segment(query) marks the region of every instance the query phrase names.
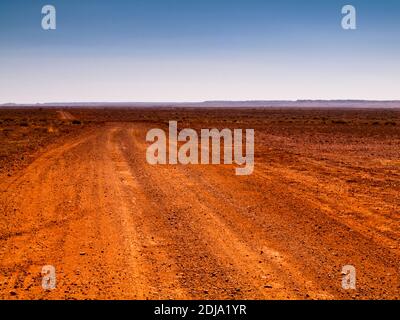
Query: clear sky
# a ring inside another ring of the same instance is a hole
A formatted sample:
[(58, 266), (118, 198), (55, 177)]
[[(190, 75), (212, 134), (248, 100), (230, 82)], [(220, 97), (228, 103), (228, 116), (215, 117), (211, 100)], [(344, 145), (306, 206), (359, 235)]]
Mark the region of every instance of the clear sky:
[[(119, 0), (107, 1), (99, 0), (0, 0), (0, 103), (139, 101), (261, 100), (294, 99), (376, 99), (381, 100), (400, 99), (400, 1), (396, 0), (302, 0)], [(55, 5), (57, 12), (57, 30), (45, 31), (41, 28), (41, 7), (47, 4)], [(341, 25), (341, 7), (346, 4), (353, 4), (357, 10), (357, 30), (342, 30)]]

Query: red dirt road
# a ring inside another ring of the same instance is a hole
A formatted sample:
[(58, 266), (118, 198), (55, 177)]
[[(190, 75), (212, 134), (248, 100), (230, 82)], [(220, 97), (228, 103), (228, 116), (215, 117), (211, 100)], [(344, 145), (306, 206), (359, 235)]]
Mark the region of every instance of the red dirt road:
[[(351, 187), (340, 176), (354, 177), (358, 172), (369, 175), (368, 169), (348, 165), (333, 158), (313, 157), (305, 151), (298, 153), (295, 163), (287, 165), (284, 154), (270, 153), (265, 158), (256, 160), (254, 176), (235, 176), (233, 166), (149, 166), (145, 159), (145, 135), (150, 125), (117, 123), (84, 131), (80, 136), (46, 152), (15, 177), (0, 179), (0, 298), (25, 299), (190, 299), (335, 299), (400, 298), (399, 268), (400, 236), (398, 187), (379, 189), (377, 185), (374, 197), (351, 197)], [(357, 290), (346, 291), (341, 288), (341, 268), (349, 263), (357, 268)], [(54, 265), (57, 275), (57, 288), (51, 291), (44, 291), (41, 286), (41, 268), (45, 265)], [(274, 137), (262, 132), (256, 138), (265, 141)], [(378, 172), (377, 181), (385, 182), (385, 174)], [(377, 214), (374, 208), (388, 209)], [(398, 170), (393, 173), (398, 184)], [(308, 171), (299, 167), (314, 169)]]
[(63, 120), (74, 120), (75, 118), (70, 112), (66, 111), (57, 111), (58, 114), (60, 119)]

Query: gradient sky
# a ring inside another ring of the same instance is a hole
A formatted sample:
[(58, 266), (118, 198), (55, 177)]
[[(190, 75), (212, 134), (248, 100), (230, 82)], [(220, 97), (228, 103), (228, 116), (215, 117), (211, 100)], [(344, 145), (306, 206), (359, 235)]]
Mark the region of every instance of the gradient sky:
[[(348, 1), (326, 0), (131, 0), (104, 1), (100, 0), (0, 0), (0, 103), (139, 101), (263, 100), (291, 99), (372, 99), (383, 100), (400, 99), (400, 0), (352, 0)], [(44, 31), (41, 27), (41, 7), (47, 4), (53, 4), (57, 10), (57, 31)], [(341, 7), (346, 4), (353, 4), (357, 10), (357, 31), (348, 31), (341, 28)]]

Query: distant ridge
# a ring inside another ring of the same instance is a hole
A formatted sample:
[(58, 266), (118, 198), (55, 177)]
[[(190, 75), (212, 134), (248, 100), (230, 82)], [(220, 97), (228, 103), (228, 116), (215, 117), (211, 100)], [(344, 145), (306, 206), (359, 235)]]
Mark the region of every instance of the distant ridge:
[(91, 108), (104, 107), (312, 107), (316, 108), (331, 107), (365, 108), (400, 108), (400, 100), (388, 100), (384, 101), (374, 100), (257, 100), (239, 101), (219, 100), (211, 101), (195, 102), (63, 102), (47, 103), (25, 104), (8, 103), (4, 104), (0, 104), (0, 107), (87, 107)]

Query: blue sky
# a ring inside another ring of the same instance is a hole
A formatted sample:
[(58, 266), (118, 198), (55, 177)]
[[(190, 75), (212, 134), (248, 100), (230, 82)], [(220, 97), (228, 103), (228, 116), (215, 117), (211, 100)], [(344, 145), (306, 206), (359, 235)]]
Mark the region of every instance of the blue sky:
[[(394, 0), (345, 1), (329, 0), (282, 0), (278, 1), (258, 0), (121, 0), (108, 1), (96, 0), (50, 0), (46, 1), (2, 0), (0, 4), (0, 103), (7, 102), (27, 103), (33, 102), (96, 101), (175, 101), (285, 99), (400, 99), (400, 1)], [(347, 31), (341, 28), (341, 7), (346, 4), (353, 4), (357, 10), (357, 30)], [(57, 30), (45, 31), (41, 28), (41, 7), (47, 4), (54, 5), (57, 11)]]

